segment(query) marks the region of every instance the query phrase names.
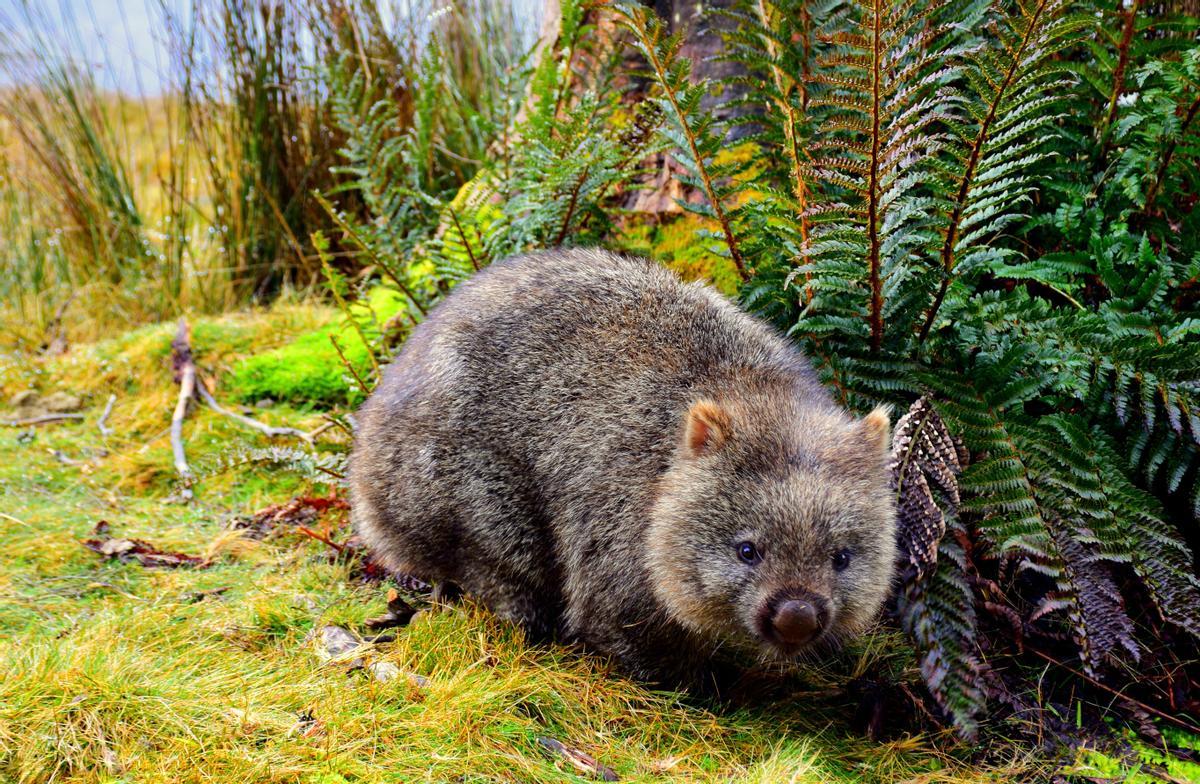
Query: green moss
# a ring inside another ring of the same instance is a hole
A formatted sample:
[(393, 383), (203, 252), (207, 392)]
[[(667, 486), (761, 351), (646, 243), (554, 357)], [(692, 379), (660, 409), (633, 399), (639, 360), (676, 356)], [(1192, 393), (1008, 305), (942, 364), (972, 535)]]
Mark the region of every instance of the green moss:
[[(285, 346), (244, 359), (235, 366), (227, 384), (228, 391), (240, 402), (252, 402), (267, 398), (304, 406), (358, 404), (362, 398), (362, 391), (348, 372), (334, 345), (334, 339), (348, 362), (359, 376), (365, 377), (371, 368), (370, 349), (347, 318), (343, 317), (336, 322), (299, 336)], [(402, 311), (405, 306), (404, 298), (392, 288), (375, 286), (365, 303), (352, 305), (353, 315), (368, 337), (376, 333), (379, 325)]]
[[(1165, 771), (1170, 780), (1200, 782), (1200, 764), (1178, 758), (1163, 749), (1150, 746), (1131, 732), (1125, 735), (1133, 752), (1124, 756), (1119, 756), (1095, 749), (1087, 748), (1081, 749), (1074, 765), (1064, 772), (1081, 780), (1110, 779), (1135, 784), (1157, 784), (1165, 779), (1161, 774)], [(1162, 729), (1164, 740), (1173, 747), (1200, 751), (1200, 738), (1170, 727)]]
[(731, 261), (718, 255), (711, 250), (714, 241), (704, 236), (702, 232), (714, 230), (716, 224), (690, 213), (665, 218), (656, 224), (647, 222), (625, 228), (616, 249), (658, 260), (686, 281), (707, 281), (727, 296), (736, 296), (740, 283), (736, 268)]
[(359, 337), (345, 325), (334, 325), (301, 336), (287, 346), (245, 359), (236, 366), (227, 386), (237, 400), (249, 402), (267, 398), (301, 404), (342, 404), (356, 402), (356, 388), (349, 378), (332, 341), (336, 339), (348, 362), (361, 374), (369, 369), (368, 350)]

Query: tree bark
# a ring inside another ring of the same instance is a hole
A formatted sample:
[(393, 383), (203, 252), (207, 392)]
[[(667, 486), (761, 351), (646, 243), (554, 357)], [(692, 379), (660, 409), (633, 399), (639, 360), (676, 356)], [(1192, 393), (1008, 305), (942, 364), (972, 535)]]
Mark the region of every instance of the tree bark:
[(683, 34), (683, 43), (680, 54), (692, 63), (692, 81), (709, 80), (715, 88), (701, 101), (701, 106), (715, 115), (718, 120), (726, 120), (745, 113), (743, 107), (730, 105), (745, 95), (746, 89), (743, 85), (731, 85), (725, 80), (746, 73), (741, 64), (723, 59), (726, 47), (721, 33), (730, 29), (734, 21), (717, 13), (734, 8), (736, 0), (655, 0), (655, 12), (663, 19), (668, 21), (670, 32)]
[[(745, 72), (741, 64), (724, 60), (725, 44), (722, 34), (733, 22), (717, 12), (734, 8), (735, 0), (639, 0), (652, 9), (667, 26), (669, 32), (683, 37), (680, 55), (690, 61), (692, 82), (707, 80), (714, 88), (701, 100), (701, 108), (709, 112), (720, 122), (746, 114), (747, 108), (736, 103), (746, 92), (745, 86), (729, 84), (729, 79)], [(680, 213), (679, 200), (696, 201), (702, 198), (699, 193), (688, 192), (680, 182), (681, 169), (668, 152), (654, 156), (647, 164), (654, 172), (645, 189), (631, 191), (622, 208), (635, 212), (654, 214)], [(632, 106), (644, 100), (646, 90), (643, 78), (626, 75), (645, 71), (646, 63), (632, 47), (626, 47), (621, 78), (616, 84), (624, 89), (623, 100)], [(556, 47), (561, 31), (561, 0), (544, 0), (537, 58)], [(596, 24), (596, 35), (608, 37), (599, 48), (622, 45), (609, 18), (590, 19)], [(729, 136), (731, 142), (743, 135), (744, 129), (735, 127)], [(586, 86), (580, 82), (575, 89)], [(629, 78), (638, 79), (632, 85)]]

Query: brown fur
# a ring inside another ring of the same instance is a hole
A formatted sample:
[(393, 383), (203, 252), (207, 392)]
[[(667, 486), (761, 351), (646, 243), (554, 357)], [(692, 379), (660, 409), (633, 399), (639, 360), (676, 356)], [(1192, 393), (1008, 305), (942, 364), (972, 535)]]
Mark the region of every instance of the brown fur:
[[(414, 333), (362, 410), (351, 465), (351, 494), (356, 528), (390, 567), (435, 582), (452, 582), (539, 637), (555, 633), (609, 654), (634, 676), (671, 684), (697, 685), (717, 648), (729, 644), (779, 656), (795, 654), (773, 643), (767, 626), (777, 602), (803, 595), (822, 609), (822, 642), (863, 630), (875, 615), (888, 591), (895, 556), (894, 517), (884, 466), (889, 417), (884, 409), (856, 421), (833, 403), (798, 350), (769, 327), (743, 313), (707, 286), (684, 284), (656, 264), (599, 251), (572, 250), (534, 254), (498, 262), (459, 287)], [(750, 564), (738, 555), (742, 542), (754, 542), (762, 559)], [(835, 570), (834, 562), (845, 555), (850, 565)]]

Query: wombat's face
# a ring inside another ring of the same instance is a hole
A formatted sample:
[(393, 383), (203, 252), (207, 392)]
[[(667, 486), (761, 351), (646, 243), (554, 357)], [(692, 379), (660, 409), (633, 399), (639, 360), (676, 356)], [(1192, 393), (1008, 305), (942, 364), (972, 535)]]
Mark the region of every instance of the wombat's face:
[(752, 405), (701, 400), (689, 409), (675, 460), (661, 481), (647, 540), (655, 592), (678, 620), (702, 633), (755, 644), (765, 653), (789, 656), (818, 641), (832, 641), (862, 631), (876, 615), (889, 590), (896, 556), (895, 515), (885, 465), (890, 429), (886, 410), (878, 409), (862, 420), (852, 421), (838, 412), (809, 412), (799, 409), (782, 424), (778, 413)]

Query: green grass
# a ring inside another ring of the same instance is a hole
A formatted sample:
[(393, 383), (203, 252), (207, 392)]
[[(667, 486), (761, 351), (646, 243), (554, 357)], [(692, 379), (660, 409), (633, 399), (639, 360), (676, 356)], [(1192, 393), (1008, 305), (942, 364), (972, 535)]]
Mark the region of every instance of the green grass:
[[(519, 632), (474, 606), (422, 614), (391, 641), (364, 650), (366, 662), (386, 661), (429, 680), (423, 687), (404, 677), (384, 683), (344, 664), (323, 664), (306, 636), (327, 623), (354, 629), (383, 610), (385, 586), (363, 584), (325, 545), (290, 531), (260, 543), (229, 531), (228, 520), (302, 493), (325, 493), (329, 488), (280, 472), (248, 467), (213, 473), (225, 453), (263, 442), (205, 408), (192, 412), (185, 427), (189, 456), (201, 476), (193, 504), (176, 504), (166, 429), (175, 392), (167, 360), (173, 324), (146, 327), (49, 361), (0, 360), (0, 390), (5, 398), (24, 388), (68, 388), (89, 400), (85, 421), (39, 429), (31, 441), (15, 428), (0, 429), (0, 673), (0, 781), (299, 781), (303, 782), (462, 781), (584, 781), (568, 763), (544, 753), (536, 739), (548, 735), (591, 754), (628, 781), (759, 782), (954, 782), (1028, 779), (1047, 769), (1016, 748), (1008, 765), (972, 766), (969, 750), (940, 735), (871, 743), (846, 724), (855, 707), (839, 689), (849, 675), (913, 666), (904, 647), (891, 635), (868, 636), (824, 669), (808, 672), (792, 698), (740, 708), (709, 708), (629, 682), (600, 661), (557, 646), (528, 646)], [(282, 305), (270, 311), (195, 322), (192, 339), (202, 371), (223, 381), (248, 358), (338, 323), (333, 310)], [(207, 570), (155, 570), (103, 560), (79, 544), (103, 518), (117, 535), (213, 558)], [(256, 416), (309, 428), (320, 420), (306, 410), (278, 407)], [(118, 394), (108, 439), (99, 434), (95, 421), (109, 392)], [(348, 536), (344, 515), (333, 513), (320, 521), (338, 541)]]

